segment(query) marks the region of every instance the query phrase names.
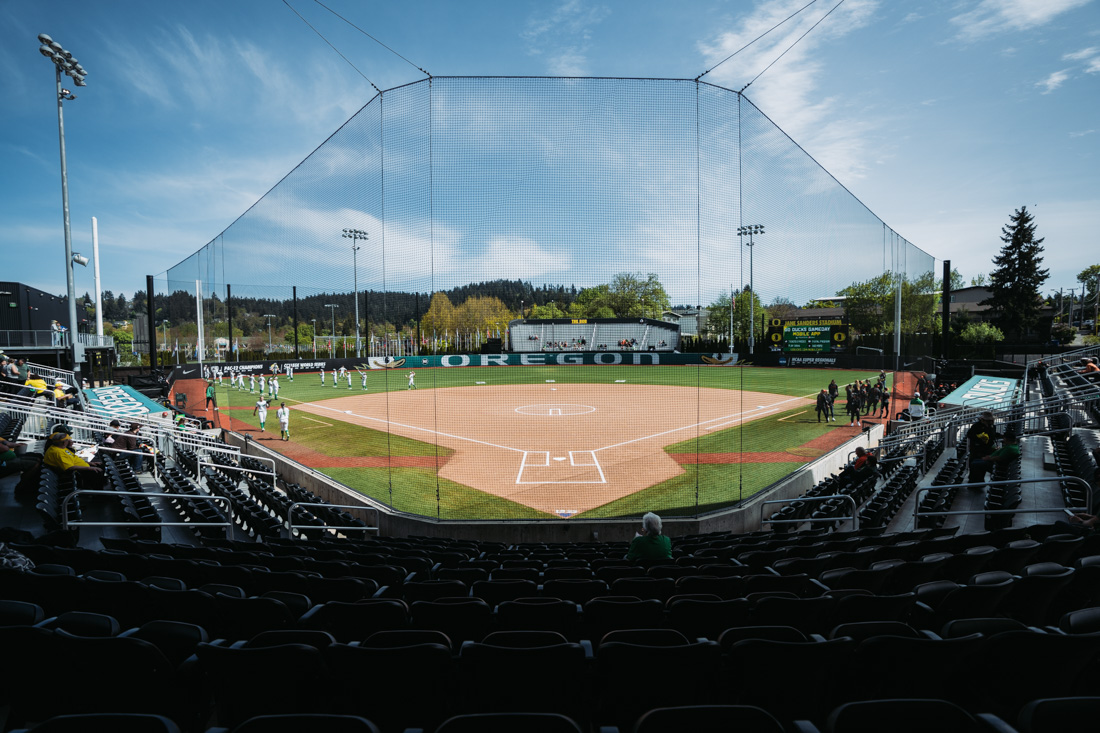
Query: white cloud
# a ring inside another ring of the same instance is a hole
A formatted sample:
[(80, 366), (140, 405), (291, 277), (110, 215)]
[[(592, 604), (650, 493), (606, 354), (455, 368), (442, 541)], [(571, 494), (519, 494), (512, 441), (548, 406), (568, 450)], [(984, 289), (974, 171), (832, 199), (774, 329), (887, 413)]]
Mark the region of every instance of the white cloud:
[(1069, 77), (1068, 70), (1061, 70), (1052, 73), (1045, 79), (1035, 84), (1043, 89), (1042, 94), (1048, 94), (1059, 88)]
[(1004, 32), (1025, 30), (1046, 24), (1061, 14), (1089, 4), (1092, 0), (982, 0), (975, 8), (952, 18), (951, 22), (959, 28), (958, 36), (965, 40), (973, 40)]
[(1087, 130), (1074, 132), (1069, 133), (1070, 138), (1076, 138), (1083, 137), (1096, 132), (1096, 129), (1091, 129)]
[[(857, 119), (845, 115), (837, 98), (818, 96), (819, 83), (827, 70), (817, 51), (871, 22), (880, 4), (877, 0), (858, 0), (843, 4), (806, 37), (799, 41), (746, 92), (755, 104), (812, 154), (823, 166), (842, 180), (849, 181), (864, 175), (870, 154), (865, 150), (867, 132), (876, 123), (864, 111)], [(808, 11), (800, 14), (714, 70), (706, 79), (739, 90), (789, 47), (823, 16), (823, 12)], [(804, 5), (800, 0), (775, 0), (758, 5), (747, 17), (737, 19), (737, 30), (722, 33), (712, 42), (699, 44), (706, 62), (711, 67), (764, 33)]]
[(1089, 47), (1076, 52), (1064, 54), (1062, 58), (1064, 60), (1082, 60), (1089, 59), (1099, 54), (1100, 54), (1100, 47)]
[(546, 57), (547, 71), (555, 76), (584, 76), (588, 74), (587, 54), (592, 39), (592, 30), (610, 14), (610, 9), (599, 3), (591, 4), (583, 0), (565, 0), (551, 8), (548, 12), (542, 11), (530, 17), (521, 38), (527, 43), (527, 51), (530, 55)]

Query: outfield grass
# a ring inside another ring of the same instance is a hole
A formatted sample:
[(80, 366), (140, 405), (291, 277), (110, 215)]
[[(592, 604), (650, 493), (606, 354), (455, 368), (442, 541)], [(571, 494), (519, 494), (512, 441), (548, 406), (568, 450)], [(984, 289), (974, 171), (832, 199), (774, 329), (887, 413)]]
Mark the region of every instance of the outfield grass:
[[(609, 384), (624, 379), (626, 383), (744, 390), (810, 398), (833, 379), (841, 386), (859, 379), (874, 380), (879, 372), (818, 369), (687, 366), (552, 366), (415, 369), (417, 389), (527, 384), (542, 384), (549, 380), (565, 384)], [(407, 512), (450, 519), (507, 518), (548, 518), (548, 514), (442, 478), (427, 468), (325, 468), (319, 470), (354, 489)], [(685, 464), (685, 473), (579, 515), (583, 517), (629, 516), (654, 510), (677, 514), (695, 514), (737, 502), (776, 482), (813, 458), (808, 455), (805, 461), (797, 463)], [(787, 451), (804, 444), (840, 426), (842, 422), (818, 423), (812, 404), (668, 446), (665, 450), (672, 454)], [(308, 415), (292, 412), (291, 429), (294, 441), (326, 456), (450, 456), (450, 449), (342, 421), (338, 416)], [(280, 400), (292, 405), (364, 394), (358, 374), (353, 375), (351, 391), (344, 382), (334, 389), (329, 375), (323, 387), (317, 374), (298, 373), (294, 382), (281, 378)], [(220, 406), (249, 408), (231, 411), (233, 417), (258, 428), (258, 420), (250, 412), (259, 396), (224, 386), (217, 389)], [(407, 390), (407, 370), (372, 370), (368, 376), (368, 394)], [(273, 405), (268, 418), (269, 433), (279, 434)]]

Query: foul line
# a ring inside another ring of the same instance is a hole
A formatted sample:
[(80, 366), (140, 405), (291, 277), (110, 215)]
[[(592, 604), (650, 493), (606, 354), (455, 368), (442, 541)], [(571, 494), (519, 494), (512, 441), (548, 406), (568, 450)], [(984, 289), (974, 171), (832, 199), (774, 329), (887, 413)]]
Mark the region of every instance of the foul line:
[(484, 441), (425, 428), (367, 416), (359, 415), (349, 411), (343, 411), (314, 403), (302, 403), (318, 408), (366, 420), (378, 422), (390, 425), (395, 425), (432, 434), (444, 436), (479, 444), (508, 450), (516, 452), (527, 453), (524, 450), (491, 443)]
[[(596, 449), (593, 452), (611, 449), (647, 440), (677, 432), (697, 428), (719, 420), (727, 420), (734, 417), (730, 422), (722, 423), (704, 429), (711, 430), (743, 422), (748, 412), (743, 411), (732, 415), (723, 416), (649, 435)], [(779, 406), (800, 399), (807, 399), (807, 397), (800, 397), (796, 396), (777, 403), (759, 412), (754, 412), (753, 415), (767, 415), (779, 411)]]

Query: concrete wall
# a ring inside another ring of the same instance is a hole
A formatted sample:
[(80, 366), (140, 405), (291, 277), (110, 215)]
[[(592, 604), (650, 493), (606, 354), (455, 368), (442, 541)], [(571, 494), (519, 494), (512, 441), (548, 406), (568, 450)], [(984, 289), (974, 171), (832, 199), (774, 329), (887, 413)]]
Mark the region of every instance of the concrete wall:
[[(625, 542), (633, 538), (640, 526), (639, 519), (499, 520), (440, 520), (395, 512), (315, 470), (294, 462), (238, 433), (225, 431), (225, 440), (247, 454), (275, 459), (279, 476), (288, 482), (298, 484), (332, 504), (364, 505), (377, 509), (380, 535), (404, 537), (409, 535), (515, 543), (558, 542)], [(841, 471), (856, 446), (875, 447), (881, 439), (884, 427), (877, 425), (803, 467), (770, 489), (747, 499), (742, 505), (695, 518), (664, 518), (664, 533), (672, 537), (721, 531), (740, 533), (760, 530), (762, 520), (781, 508), (782, 504), (764, 504), (767, 500), (796, 499), (829, 475)]]

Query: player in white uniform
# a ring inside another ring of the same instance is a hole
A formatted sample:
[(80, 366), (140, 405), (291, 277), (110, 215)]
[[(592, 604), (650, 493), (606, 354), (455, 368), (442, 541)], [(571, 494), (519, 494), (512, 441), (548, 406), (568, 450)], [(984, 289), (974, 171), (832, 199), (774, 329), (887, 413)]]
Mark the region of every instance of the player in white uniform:
[(278, 399), (279, 385), (277, 376), (273, 376), (270, 382), (270, 388), (273, 401)]
[(417, 389), (415, 382), (415, 371), (410, 371), (408, 375), (408, 388), (406, 389), (412, 390)]
[(339, 386), (339, 374), (335, 368), (333, 367), (332, 374), (333, 387), (336, 388)]
[(259, 378), (259, 392), (261, 395), (264, 394), (267, 388), (267, 385), (265, 376), (261, 374)]
[(252, 393), (255, 391), (256, 386), (256, 382), (255, 375), (251, 374), (249, 377), (249, 392)]
[(367, 372), (364, 370), (359, 370), (362, 378), (362, 389), (367, 392)]
[(350, 371), (352, 370), (347, 370), (345, 374), (347, 382), (348, 388), (350, 391), (352, 388), (352, 379)]
[(288, 364), (285, 368), (286, 374), (289, 381), (293, 381), (293, 366)]
[(276, 412), (276, 414), (280, 427), (280, 438), (284, 440), (289, 440), (289, 423), (290, 411), (283, 402)]
[(254, 415), (258, 416), (260, 424), (260, 431), (261, 433), (265, 432), (265, 425), (269, 403), (261, 395), (254, 407)]
[(321, 387), (325, 385), (325, 375), (326, 373), (323, 367), (320, 370)]

